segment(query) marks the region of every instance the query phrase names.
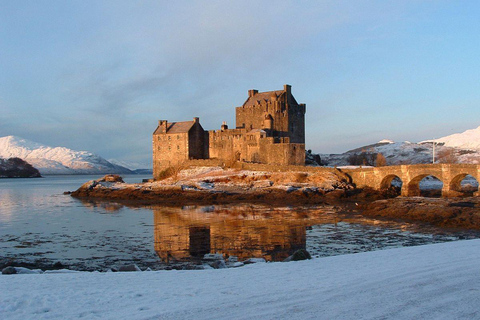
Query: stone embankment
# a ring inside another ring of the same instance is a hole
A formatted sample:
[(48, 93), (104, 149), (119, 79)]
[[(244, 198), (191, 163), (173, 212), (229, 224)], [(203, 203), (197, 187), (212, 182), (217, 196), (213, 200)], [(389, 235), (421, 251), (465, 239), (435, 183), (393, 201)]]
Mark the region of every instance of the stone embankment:
[(87, 182), (77, 190), (71, 193), (72, 196), (80, 198), (93, 198), (136, 201), (169, 205), (206, 204), (249, 202), (262, 202), (272, 204), (313, 204), (322, 203), (327, 199), (344, 198), (353, 187), (343, 176), (332, 171), (318, 172), (304, 172), (298, 171), (276, 172), (259, 171), (232, 169), (224, 169), (220, 167), (194, 167), (170, 172), (168, 177), (162, 180), (137, 184), (127, 184), (118, 176), (108, 175), (101, 179)]

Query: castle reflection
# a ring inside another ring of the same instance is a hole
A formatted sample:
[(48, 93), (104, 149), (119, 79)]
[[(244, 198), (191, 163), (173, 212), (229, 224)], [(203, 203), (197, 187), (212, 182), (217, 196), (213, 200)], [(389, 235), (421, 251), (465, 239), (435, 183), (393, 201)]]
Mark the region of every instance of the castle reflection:
[(202, 258), (206, 253), (222, 253), (224, 257), (235, 256), (241, 261), (253, 257), (262, 257), (269, 261), (282, 261), (297, 250), (306, 248), (306, 227), (319, 222), (318, 219), (313, 219), (309, 216), (289, 210), (275, 209), (262, 207), (242, 206), (227, 207), (217, 206), (209, 207), (190, 207), (181, 209), (169, 208), (154, 208), (154, 228), (155, 250), (161, 259), (166, 263), (183, 261), (189, 261)]

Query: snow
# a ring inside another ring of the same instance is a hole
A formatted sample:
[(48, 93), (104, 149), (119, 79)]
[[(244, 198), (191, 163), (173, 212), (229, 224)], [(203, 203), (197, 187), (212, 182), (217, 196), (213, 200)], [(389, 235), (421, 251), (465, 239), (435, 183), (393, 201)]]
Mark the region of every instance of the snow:
[(410, 247), (284, 263), (257, 263), (235, 268), (213, 270), (89, 273), (85, 272), (77, 273), (6, 275), (0, 276), (0, 319), (172, 319), (400, 319), (478, 319), (480, 315), (480, 275), (478, 267), (480, 263), (480, 239), (414, 247)]
[(437, 139), (424, 141), (429, 142), (435, 141), (437, 143), (444, 143), (445, 146), (469, 150), (480, 150), (480, 126), (476, 128), (464, 131), (463, 133), (457, 133)]
[(395, 143), (393, 140), (385, 139), (381, 140), (377, 143), (382, 144), (391, 144)]
[(401, 142), (395, 142), (392, 140), (384, 139), (375, 144), (362, 147), (340, 154), (319, 154), (323, 162), (330, 166), (342, 166), (349, 165), (349, 158), (352, 154), (359, 153), (365, 150), (369, 152), (380, 153), (385, 157), (388, 165), (411, 164), (418, 164), (431, 163), (433, 159), (433, 149), (432, 142), (436, 142), (435, 149), (437, 163), (443, 161), (440, 159), (443, 154), (453, 153), (458, 163), (480, 164), (480, 126), (478, 128), (432, 140), (427, 140), (416, 143), (407, 141)]
[(77, 151), (63, 147), (53, 147), (47, 146), (15, 136), (0, 137), (0, 158), (6, 158), (17, 157), (26, 161), (39, 170), (41, 174), (92, 174), (115, 173), (129, 173), (129, 170), (120, 166), (111, 163), (99, 156), (87, 151)]

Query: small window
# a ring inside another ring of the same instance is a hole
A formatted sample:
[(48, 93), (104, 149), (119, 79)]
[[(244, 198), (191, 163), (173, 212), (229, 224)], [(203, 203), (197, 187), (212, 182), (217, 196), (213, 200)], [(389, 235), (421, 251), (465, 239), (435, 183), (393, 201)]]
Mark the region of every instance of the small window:
[(181, 139), (180, 138), (179, 134), (178, 136), (177, 134), (177, 140)]
[(168, 136), (168, 140), (171, 140), (171, 136)]
[(170, 147), (169, 145), (168, 150), (171, 150), (171, 146)]
[(177, 150), (180, 150), (180, 146), (178, 144), (177, 146)]

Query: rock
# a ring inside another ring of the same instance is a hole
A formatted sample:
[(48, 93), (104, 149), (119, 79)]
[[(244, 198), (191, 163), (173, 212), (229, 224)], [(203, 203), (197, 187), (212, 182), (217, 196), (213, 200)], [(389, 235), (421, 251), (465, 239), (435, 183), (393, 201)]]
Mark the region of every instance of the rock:
[(210, 262), (210, 266), (214, 268), (215, 269), (220, 269), (227, 268), (226, 264), (224, 260), (217, 260), (215, 261), (211, 263)]
[(212, 261), (217, 260), (223, 260), (223, 255), (218, 253), (213, 254), (209, 253), (210, 254), (205, 254), (203, 258), (204, 260), (208, 260)]
[(58, 261), (53, 264), (53, 268), (58, 269), (63, 269), (66, 267), (59, 261)]
[(267, 261), (263, 258), (250, 258), (246, 260), (242, 263), (247, 264), (260, 263), (264, 263)]
[(43, 270), (39, 269), (30, 269), (22, 267), (15, 267), (17, 274), (42, 274), (43, 272)]
[(311, 259), (311, 255), (310, 254), (307, 250), (303, 249), (298, 249), (300, 250), (295, 251), (292, 256), (292, 261), (297, 261)]
[(267, 188), (272, 186), (273, 184), (274, 183), (270, 180), (260, 180), (258, 181), (254, 181), (253, 183), (253, 187), (258, 188)]
[(237, 268), (235, 267), (240, 267), (244, 266), (244, 263), (240, 262), (235, 262), (230, 264), (229, 263), (228, 267)]
[(226, 260), (230, 263), (238, 262), (238, 257), (236, 256), (231, 256)]
[(325, 194), (326, 197), (332, 199), (336, 199), (341, 198), (345, 196), (345, 190), (341, 189), (338, 189), (331, 191)]
[(101, 182), (117, 182), (124, 183), (124, 181), (120, 175), (114, 174), (108, 174), (110, 175), (106, 175), (102, 178), (96, 181)]
[(2, 274), (8, 275), (13, 274), (17, 274), (16, 268), (11, 266), (10, 266), (8, 267), (7, 267), (2, 270)]
[(68, 269), (59, 269), (57, 270), (46, 270), (44, 273), (54, 274), (63, 273), (61, 274), (66, 273), (81, 273), (81, 271), (72, 270)]
[(127, 265), (121, 266), (118, 270), (118, 271), (123, 272), (130, 272), (141, 271), (141, 269), (135, 264), (129, 264), (131, 265)]

